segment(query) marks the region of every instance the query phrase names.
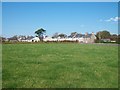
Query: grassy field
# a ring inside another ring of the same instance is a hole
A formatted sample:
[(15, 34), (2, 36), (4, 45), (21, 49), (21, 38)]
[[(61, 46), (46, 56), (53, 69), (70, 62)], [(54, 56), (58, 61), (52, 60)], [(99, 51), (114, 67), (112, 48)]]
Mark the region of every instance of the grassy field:
[(93, 45), (87, 44), (88, 45), (82, 44), (60, 44), (51, 43), (47, 44), (3, 44), (2, 48), (3, 50), (3, 59), (2, 63), (3, 73), (2, 71), (3, 77), (3, 88), (24, 88), (51, 88), (49, 87), (56, 88), (114, 88), (118, 87), (118, 47), (116, 46), (97, 45)]
[(2, 44), (0, 44), (0, 89), (2, 89)]

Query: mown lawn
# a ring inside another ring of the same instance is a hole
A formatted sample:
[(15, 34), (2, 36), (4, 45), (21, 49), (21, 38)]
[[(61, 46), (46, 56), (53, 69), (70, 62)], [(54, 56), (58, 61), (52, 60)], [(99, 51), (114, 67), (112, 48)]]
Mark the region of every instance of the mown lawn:
[(48, 44), (3, 44), (2, 49), (3, 49), (2, 56), (2, 68), (3, 70), (2, 75), (3, 83), (3, 88), (51, 88), (49, 87), (56, 88), (117, 88), (118, 86), (118, 47), (116, 46), (97, 45), (93, 45), (87, 44), (88, 45), (82, 44), (60, 44), (50, 43)]

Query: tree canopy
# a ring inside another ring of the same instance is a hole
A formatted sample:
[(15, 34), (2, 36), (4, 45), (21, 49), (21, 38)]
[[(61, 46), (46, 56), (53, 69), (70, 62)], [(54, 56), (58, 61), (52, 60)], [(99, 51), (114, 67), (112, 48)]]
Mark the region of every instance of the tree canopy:
[(105, 30), (103, 31), (96, 32), (98, 33), (96, 35), (98, 39), (106, 39), (110, 38), (111, 35), (109, 31)]
[(56, 32), (57, 33), (53, 34), (52, 38), (58, 38), (59, 36), (60, 35)]
[(73, 37), (74, 37), (79, 33), (75, 32), (72, 32), (70, 36)]
[(37, 35), (40, 39), (41, 40), (43, 41), (43, 34), (47, 31), (45, 29), (41, 28), (37, 30), (36, 29), (35, 34), (37, 34)]
[(62, 38), (63, 38), (67, 37), (67, 35), (62, 33), (58, 35)]

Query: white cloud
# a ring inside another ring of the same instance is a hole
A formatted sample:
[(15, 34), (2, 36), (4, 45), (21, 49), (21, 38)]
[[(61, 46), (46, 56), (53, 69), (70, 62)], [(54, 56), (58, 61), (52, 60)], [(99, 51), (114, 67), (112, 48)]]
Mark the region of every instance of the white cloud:
[(104, 21), (108, 22), (112, 22), (110, 21), (117, 22), (119, 19), (120, 21), (120, 17), (113, 17), (115, 18), (111, 18)]

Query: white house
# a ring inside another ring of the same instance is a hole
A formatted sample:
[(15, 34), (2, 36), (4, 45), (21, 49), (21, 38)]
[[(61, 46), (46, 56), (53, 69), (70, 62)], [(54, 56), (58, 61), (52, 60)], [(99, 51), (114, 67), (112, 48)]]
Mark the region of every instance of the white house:
[(41, 40), (37, 37), (32, 38), (30, 41), (33, 42), (39, 42)]
[(39, 42), (41, 40), (37, 37), (34, 37), (26, 39), (19, 38), (18, 41), (23, 42)]
[(57, 38), (47, 37), (42, 40), (46, 42), (49, 41), (58, 41), (58, 39)]

